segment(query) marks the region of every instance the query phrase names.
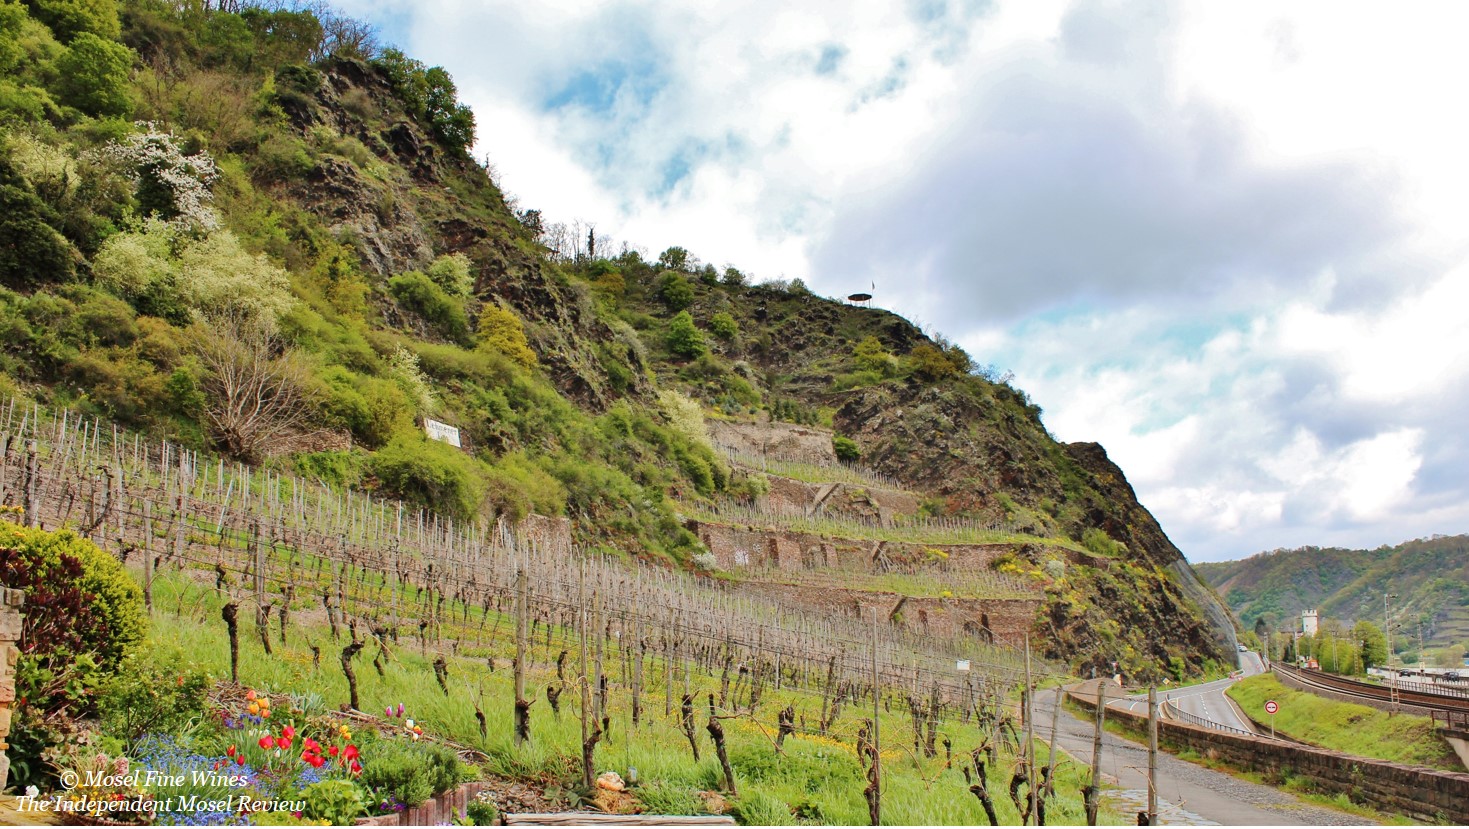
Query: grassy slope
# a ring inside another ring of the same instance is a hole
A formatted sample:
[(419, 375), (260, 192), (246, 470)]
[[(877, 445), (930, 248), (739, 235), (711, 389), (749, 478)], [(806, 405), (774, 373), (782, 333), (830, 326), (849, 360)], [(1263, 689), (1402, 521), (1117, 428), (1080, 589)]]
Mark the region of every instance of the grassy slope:
[(1360, 756), (1458, 771), (1464, 770), (1451, 747), (1435, 733), (1430, 718), (1405, 714), (1390, 714), (1377, 709), (1328, 699), (1286, 687), (1273, 676), (1267, 674), (1248, 678), (1232, 686), (1227, 692), (1256, 721), (1268, 724), (1271, 718), (1264, 710), (1265, 701), (1274, 699), (1281, 707), (1275, 717), (1275, 727), (1278, 733), (1318, 746)]

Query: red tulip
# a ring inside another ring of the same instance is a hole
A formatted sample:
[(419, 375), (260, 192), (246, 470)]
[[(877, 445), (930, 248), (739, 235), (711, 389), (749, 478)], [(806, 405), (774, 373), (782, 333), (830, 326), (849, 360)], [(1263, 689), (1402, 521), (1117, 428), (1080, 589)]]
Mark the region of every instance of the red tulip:
[(334, 758), (338, 756), (339, 752), (339, 748), (336, 746), (331, 746), (328, 752), (329, 756)]
[(236, 756), (236, 763), (241, 766), (245, 766), (245, 760), (242, 753)]
[(275, 743), (276, 747), (283, 750), (289, 748), (292, 741), (283, 736), (275, 739)]
[(296, 734), (294, 727), (290, 725), (286, 725), (282, 730), (282, 735), (289, 740), (293, 739)]
[(267, 735), (261, 738), (258, 742), (260, 748), (267, 751), (274, 747), (275, 743), (273, 738)]
[(351, 764), (351, 769), (352, 773), (356, 774), (360, 774), (362, 770), (362, 765), (355, 760)]
[(359, 756), (359, 749), (354, 745), (348, 745), (344, 751), (344, 757), (348, 760), (355, 761)]
[(232, 744), (226, 750), (227, 756), (232, 757), (236, 754), (236, 746)]

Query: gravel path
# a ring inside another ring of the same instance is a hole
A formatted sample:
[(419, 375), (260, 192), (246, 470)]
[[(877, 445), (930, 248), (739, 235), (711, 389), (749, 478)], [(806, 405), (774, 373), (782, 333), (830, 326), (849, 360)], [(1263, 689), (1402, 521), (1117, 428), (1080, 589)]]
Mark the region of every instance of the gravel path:
[[(1161, 823), (1168, 825), (1363, 825), (1365, 818), (1307, 803), (1286, 792), (1186, 762), (1160, 751), (1158, 762), (1158, 787)], [(1147, 746), (1104, 732), (1102, 769), (1105, 781), (1123, 790), (1109, 795), (1130, 811), (1145, 809), (1146, 798)], [(1062, 708), (1058, 722), (1057, 745), (1083, 766), (1091, 764), (1093, 725), (1075, 717)], [(1048, 732), (1052, 708), (1056, 703), (1059, 692), (1036, 695), (1038, 736)]]

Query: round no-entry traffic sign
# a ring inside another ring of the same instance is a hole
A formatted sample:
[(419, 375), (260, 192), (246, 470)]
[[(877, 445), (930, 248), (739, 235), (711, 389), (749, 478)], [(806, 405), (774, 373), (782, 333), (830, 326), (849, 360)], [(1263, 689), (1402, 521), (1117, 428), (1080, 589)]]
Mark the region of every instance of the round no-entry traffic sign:
[(1279, 707), (1275, 700), (1270, 700), (1266, 702), (1264, 707), (1266, 712), (1273, 715), (1273, 714), (1277, 713)]

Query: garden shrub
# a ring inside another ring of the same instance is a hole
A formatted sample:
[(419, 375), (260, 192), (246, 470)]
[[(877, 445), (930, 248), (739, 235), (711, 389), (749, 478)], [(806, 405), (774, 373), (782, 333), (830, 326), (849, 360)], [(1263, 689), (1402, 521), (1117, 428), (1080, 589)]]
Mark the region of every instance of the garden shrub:
[(26, 289), (42, 284), (69, 280), (74, 270), (69, 244), (54, 226), (60, 222), (54, 210), (37, 196), (27, 182), (4, 158), (0, 158), (0, 282), (8, 287)]
[(427, 756), (391, 740), (375, 741), (371, 760), (364, 765), (359, 781), (382, 803), (392, 804), (397, 803), (410, 807), (419, 805), (435, 794), (434, 787), (439, 778)]
[(354, 824), (356, 819), (367, 812), (367, 806), (363, 800), (360, 788), (351, 780), (321, 780), (308, 786), (302, 792), (304, 803), (303, 817), (311, 820), (322, 821), (334, 826), (348, 826)]
[(130, 745), (149, 733), (181, 733), (202, 714), (213, 681), (206, 673), (190, 669), (170, 667), (185, 664), (184, 654), (176, 648), (172, 653), (163, 653), (161, 647), (135, 651), (123, 658), (116, 673), (101, 683), (98, 690), (97, 705), (103, 733)]
[(82, 33), (88, 33), (108, 39), (116, 39), (120, 33), (120, 24), (116, 0), (27, 0), (26, 4), (34, 17), (47, 25), (59, 40), (68, 42)]
[(771, 795), (759, 790), (747, 791), (735, 800), (732, 805), (732, 812), (742, 825), (758, 826), (795, 825), (796, 822), (790, 808), (786, 803)]
[(90, 713), (96, 686), (114, 672), (128, 650), (145, 636), (147, 619), (140, 589), (117, 559), (69, 531), (48, 532), (0, 520), (0, 584), (25, 591), (26, 601), (16, 672), (16, 695), (21, 701), (10, 734), (11, 782), (19, 786), (52, 784), (56, 770), (45, 758), (48, 752), (66, 742), (74, 719)]

